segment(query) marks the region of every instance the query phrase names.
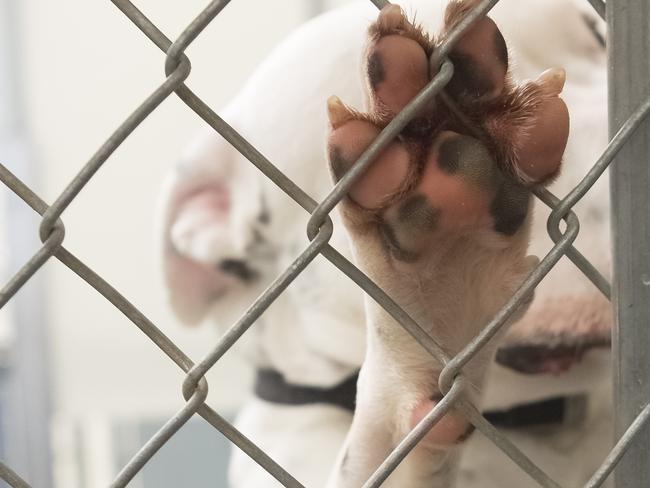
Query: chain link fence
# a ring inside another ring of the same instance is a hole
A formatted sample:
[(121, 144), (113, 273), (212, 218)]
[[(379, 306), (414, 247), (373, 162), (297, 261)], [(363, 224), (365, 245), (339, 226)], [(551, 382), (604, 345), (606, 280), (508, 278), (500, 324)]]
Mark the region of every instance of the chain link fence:
[[(112, 483), (112, 487), (125, 487), (156, 452), (194, 415), (198, 414), (286, 487), (303, 487), (298, 481), (207, 404), (208, 387), (204, 375), (242, 335), (315, 257), (321, 254), (358, 285), (393, 317), (423, 347), (444, 366), (438, 382), (445, 397), (395, 449), (364, 486), (378, 487), (432, 426), (452, 407), (460, 412), (543, 488), (561, 487), (482, 416), (479, 410), (462, 396), (465, 384), (462, 368), (499, 330), (511, 315), (562, 257), (567, 256), (609, 299), (611, 285), (573, 245), (579, 231), (579, 219), (571, 209), (590, 189), (622, 149), (632, 144), (631, 140), (650, 111), (650, 98), (646, 94), (618, 127), (606, 150), (579, 184), (561, 199), (539, 187), (534, 194), (552, 209), (547, 225), (554, 246), (494, 319), (456, 356), (448, 357), (437, 343), (381, 289), (328, 243), (333, 231), (330, 213), (363, 171), (424, 105), (435, 96), (442, 95), (453, 73), (453, 66), (446, 55), (472, 24), (487, 13), (499, 0), (484, 0), (444, 38), (434, 54), (441, 63), (440, 71), (413, 101), (389, 124), (322, 202), (313, 200), (222, 119), (183, 83), (190, 73), (190, 62), (184, 51), (230, 1), (213, 0), (173, 42), (128, 0), (112, 0), (116, 7), (166, 55), (165, 68), (166, 78), (103, 144), (52, 204), (48, 205), (0, 163), (0, 180), (42, 217), (39, 231), (43, 245), (0, 291), (0, 309), (52, 257), (59, 260), (122, 312), (166, 355), (187, 374), (181, 387), (186, 403), (140, 450), (123, 468)], [(208, 354), (197, 365), (118, 291), (63, 246), (65, 231), (61, 216), (68, 206), (122, 142), (168, 97), (173, 93), (311, 215), (307, 228), (310, 244), (280, 276), (262, 293)], [(585, 487), (599, 487), (616, 466), (650, 417), (650, 407), (645, 400), (630, 424), (621, 429), (618, 441)], [(0, 462), (0, 477), (12, 486), (22, 488), (30, 486), (7, 466)], [(639, 5), (639, 16), (646, 19), (645, 36), (650, 12), (639, 0), (627, 0), (616, 4)], [(601, 0), (589, 0), (599, 15), (605, 17), (605, 3)], [(639, 473), (632, 473), (627, 479), (637, 480), (625, 486), (644, 486)], [(372, 0), (379, 9), (388, 1)], [(608, 10), (625, 12), (625, 5), (613, 8)], [(610, 26), (616, 26), (616, 19), (609, 18)], [(646, 209), (645, 229), (649, 226)]]

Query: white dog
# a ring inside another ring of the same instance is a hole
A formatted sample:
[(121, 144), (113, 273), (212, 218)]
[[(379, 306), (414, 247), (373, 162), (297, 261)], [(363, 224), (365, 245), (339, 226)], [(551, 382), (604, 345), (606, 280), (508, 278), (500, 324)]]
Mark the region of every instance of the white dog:
[[(242, 339), (260, 371), (256, 393), (236, 419), (240, 429), (306, 486), (323, 486), (332, 471), (332, 483), (342, 486), (359, 486), (400, 438), (434, 405), (426, 399), (436, 396), (439, 366), (373, 304), (364, 300), (362, 291), (322, 257), (317, 257)], [(483, 399), (483, 408), (534, 461), (565, 486), (581, 485), (594, 472), (609, 448), (607, 352), (610, 323), (609, 303), (565, 257), (538, 288), (532, 305), (501, 341)], [(305, 230), (308, 215), (216, 133), (202, 135), (169, 180), (162, 226), (165, 264), (172, 303), (182, 320), (193, 324), (209, 314), (224, 328), (308, 245)], [(352, 127), (359, 115), (332, 101), (329, 124), (325, 101), (334, 93), (352, 107), (362, 108), (364, 100), (362, 67), (369, 26), (378, 16), (370, 2), (361, 2), (316, 18), (275, 49), (221, 116), (313, 198), (320, 201), (331, 189), (325, 146), (331, 122), (330, 149), (338, 145), (352, 162), (360, 150), (353, 142), (374, 137), (371, 125)], [(343, 206), (351, 242), (336, 211), (332, 245), (351, 259), (354, 246), (356, 262), (421, 323), (447, 323), (443, 315), (460, 312), (450, 304), (459, 302), (471, 312), (451, 330), (434, 326), (430, 333), (452, 354), (480, 330), (537, 261), (526, 257), (527, 214), (505, 240), (483, 231), (478, 261), (468, 262), (478, 252), (456, 228), (451, 233), (443, 215), (451, 213), (456, 223), (468, 216), (438, 201), (444, 233), (430, 237), (439, 249), (452, 242), (464, 250), (445, 254), (445, 268), (428, 255), (422, 273), (439, 277), (442, 269), (467, 269), (468, 280), (439, 286), (420, 276), (415, 284), (408, 259), (396, 259), (395, 249), (387, 251), (359, 208), (381, 207), (370, 172), (352, 190), (352, 199)], [(570, 111), (571, 127), (561, 175), (550, 190), (563, 197), (586, 173), (606, 144), (605, 59), (603, 25), (585, 1), (547, 0), (502, 0), (490, 15), (509, 44), (510, 72), (516, 80), (533, 79), (549, 67), (564, 66), (567, 74), (562, 97)], [(450, 455), (468, 427), (461, 418), (450, 412), (388, 480), (391, 486), (419, 486), (416, 478), (434, 486), (450, 486)], [(457, 483), (463, 487), (523, 487), (537, 485), (477, 433), (467, 441)], [(583, 229), (575, 245), (601, 270), (609, 269), (608, 203), (606, 182), (600, 182), (576, 208)], [(391, 69), (381, 82), (370, 80), (368, 120), (381, 125), (403, 105), (390, 86)], [(277, 486), (276, 482), (242, 453), (234, 452), (230, 476), (232, 487)], [(443, 2), (422, 0), (404, 5), (430, 33), (443, 21)], [(400, 41), (417, 39), (417, 34), (401, 35), (405, 27), (393, 12), (379, 20), (367, 54), (386, 48), (380, 43), (400, 29)], [(546, 210), (536, 203), (530, 252), (542, 257), (553, 245), (545, 231)], [(463, 370), (475, 386), (482, 390), (485, 365), (495, 353), (492, 346)], [(412, 253), (421, 252), (422, 234), (397, 226), (398, 239)], [(476, 264), (484, 261), (486, 238), (490, 254), (499, 246), (509, 252), (502, 263), (476, 270)], [(351, 402), (357, 373), (363, 362), (354, 427), (342, 449), (352, 421)], [(424, 285), (427, 297), (436, 297), (427, 308), (409, 298)], [(456, 79), (455, 95), (461, 97), (468, 80)], [(347, 453), (346, 466), (333, 468), (338, 453)], [(389, 210), (383, 210), (381, 221), (396, 223)], [(478, 295), (484, 298), (483, 305), (466, 305)], [(586, 400), (587, 407), (580, 416), (571, 414)], [(428, 179), (425, 167), (417, 188)], [(401, 55), (386, 65), (400, 65)], [(390, 147), (398, 159), (401, 147)], [(437, 138), (430, 150), (444, 144)], [(472, 229), (483, 224), (472, 219)]]

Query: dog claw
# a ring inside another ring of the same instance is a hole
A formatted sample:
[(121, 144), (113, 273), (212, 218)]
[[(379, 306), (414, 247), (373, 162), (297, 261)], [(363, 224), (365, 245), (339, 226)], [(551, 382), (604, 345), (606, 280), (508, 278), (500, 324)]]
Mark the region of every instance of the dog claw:
[(543, 87), (548, 96), (559, 96), (563, 89), (566, 79), (566, 71), (561, 68), (552, 68), (545, 71), (537, 78), (536, 82)]
[(328, 117), (333, 130), (338, 128), (347, 122), (353, 119), (354, 115), (337, 96), (333, 95), (328, 98), (327, 103)]

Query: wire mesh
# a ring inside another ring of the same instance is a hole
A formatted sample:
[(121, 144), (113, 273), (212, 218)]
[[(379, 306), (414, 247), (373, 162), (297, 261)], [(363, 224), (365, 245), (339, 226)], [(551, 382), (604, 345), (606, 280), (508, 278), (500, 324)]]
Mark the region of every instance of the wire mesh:
[[(104, 143), (50, 206), (0, 163), (0, 180), (42, 217), (39, 231), (43, 245), (0, 291), (0, 309), (52, 257), (58, 259), (123, 313), (166, 355), (187, 374), (181, 387), (186, 403), (136, 454), (123, 468), (112, 483), (112, 487), (125, 487), (156, 452), (194, 415), (198, 414), (286, 487), (302, 487), (300, 483), (281, 466), (205, 403), (209, 389), (204, 375), (308, 265), (319, 254), (323, 255), (379, 304), (427, 351), (444, 366), (438, 382), (444, 397), (395, 449), (366, 483), (366, 487), (379, 487), (406, 455), (450, 408), (456, 408), (514, 462), (541, 486), (556, 488), (561, 487), (483, 417), (478, 409), (461, 394), (464, 388), (463, 366), (487, 344), (563, 255), (567, 256), (608, 299), (611, 285), (573, 245), (579, 231), (579, 219), (571, 209), (588, 192), (650, 112), (650, 98), (646, 99), (623, 124), (602, 155), (578, 185), (561, 199), (542, 188), (535, 189), (535, 195), (552, 209), (547, 226), (555, 245), (497, 315), (460, 353), (452, 357), (378, 286), (355, 266), (328, 244), (334, 228), (329, 214), (380, 151), (395, 137), (428, 100), (441, 94), (448, 103), (453, 103), (443, 92), (453, 73), (453, 65), (445, 56), (467, 29), (489, 11), (500, 0), (484, 0), (444, 38), (431, 61), (441, 64), (437, 76), (393, 119), (321, 203), (312, 199), (221, 118), (184, 84), (191, 70), (185, 51), (229, 2), (225, 0), (213, 0), (173, 42), (128, 0), (112, 0), (116, 7), (165, 54), (165, 79)], [(238, 321), (234, 323), (220, 341), (199, 363), (195, 364), (139, 310), (114, 288), (63, 246), (65, 229), (60, 216), (120, 145), (172, 92), (289, 196), (311, 214), (307, 228), (310, 244), (280, 276), (256, 299)], [(650, 417), (648, 405), (628, 428), (586, 486), (590, 488), (601, 486)], [(6, 465), (0, 463), (0, 478), (14, 487), (29, 487), (28, 483)], [(589, 0), (601, 18), (605, 16), (605, 3), (601, 0)], [(371, 0), (380, 9), (387, 1)], [(565, 231), (560, 230), (560, 220), (565, 222)]]

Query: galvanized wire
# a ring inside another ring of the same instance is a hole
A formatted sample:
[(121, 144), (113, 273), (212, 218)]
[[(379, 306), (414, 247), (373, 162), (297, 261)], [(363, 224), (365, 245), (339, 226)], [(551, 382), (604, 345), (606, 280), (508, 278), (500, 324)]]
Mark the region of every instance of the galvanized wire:
[(601, 486), (614, 469), (619, 461), (630, 446), (636, 435), (647, 423), (650, 418), (650, 405), (647, 405), (632, 423), (624, 434), (618, 441), (608, 455), (600, 467), (584, 487), (587, 488), (596, 488)]
[[(570, 211), (566, 218), (567, 229), (561, 240), (553, 247), (545, 257), (524, 281), (508, 302), (504, 305), (491, 322), (446, 365), (439, 377), (439, 386), (443, 394), (449, 389), (454, 377), (458, 375), (463, 366), (479, 353), (507, 322), (507, 321), (530, 296), (534, 289), (565, 253), (566, 248), (575, 240), (579, 231), (579, 222), (575, 215)], [(537, 196), (551, 203), (557, 202), (557, 198), (552, 196), (546, 189), (537, 189)]]
[(588, 0), (594, 9), (602, 19), (605, 19), (606, 11), (606, 4), (604, 0)]
[(465, 414), (468, 419), (482, 434), (488, 438), (507, 456), (520, 467), (523, 471), (544, 488), (561, 488), (561, 486), (539, 467), (525, 454), (487, 420), (474, 405), (466, 401), (462, 401), (457, 404), (457, 409)]
[[(646, 118), (625, 143), (611, 165), (610, 178), (610, 196), (612, 243), (612, 298), (614, 314), (611, 346), (613, 361), (614, 435), (619, 438), (624, 436), (646, 405), (650, 396), (650, 355), (647, 348), (650, 343), (650, 248), (650, 177), (649, 165), (650, 143), (650, 119)], [(614, 137), (636, 110), (650, 100), (650, 28), (650, 3), (646, 0), (617, 0), (608, 2), (607, 28), (609, 33), (608, 44), (608, 116), (610, 137)], [(614, 484), (619, 488), (646, 488), (650, 479), (650, 428), (637, 430), (634, 442), (624, 457), (619, 460), (614, 476)]]
[(25, 481), (16, 473), (4, 463), (0, 462), (0, 478), (9, 484), (12, 488), (30, 488), (30, 485)]
[(391, 473), (408, 454), (452, 407), (465, 391), (464, 378), (460, 377), (455, 381), (447, 395), (439, 402), (435, 406), (414, 428), (398, 445), (373, 474), (364, 484), (362, 488), (375, 488), (380, 486), (388, 477)]
[[(621, 149), (650, 113), (650, 98), (648, 98), (633, 113), (613, 137), (602, 155), (577, 186), (555, 205), (548, 219), (547, 225), (548, 233), (556, 244), (562, 236), (559, 226), (560, 221), (575, 204), (583, 198), (604, 172)], [(611, 286), (608, 282), (572, 245), (567, 251), (567, 255), (609, 300), (611, 293)]]
[[(103, 296), (130, 320), (156, 345), (175, 363), (184, 371), (189, 372), (194, 365), (190, 358), (181, 350), (140, 311), (113, 287), (75, 256), (62, 246), (56, 252), (55, 257)], [(211, 408), (204, 404), (199, 408), (198, 413), (207, 421), (244, 452), (253, 458), (273, 476), (285, 486), (295, 488), (301, 488), (301, 484), (260, 449)], [(10, 172), (0, 164), (0, 180), (32, 208), (42, 215), (47, 210), (47, 204)]]
[[(547, 228), (555, 244), (503, 308), (460, 353), (451, 359), (436, 341), (375, 283), (329, 244), (333, 229), (330, 213), (374, 159), (428, 101), (437, 96), (462, 118), (462, 113), (443, 89), (453, 76), (453, 64), (446, 58), (454, 45), (470, 27), (490, 10), (499, 0), (484, 0), (443, 39), (431, 59), (435, 74), (429, 84), (400, 112), (321, 202), (316, 202), (209, 107), (184, 84), (192, 67), (184, 51), (228, 4), (227, 0), (211, 1), (173, 43), (129, 0), (111, 0), (165, 55), (165, 80), (118, 128), (80, 170), (50, 207), (0, 163), (0, 181), (42, 216), (39, 232), (43, 245), (0, 291), (0, 309), (53, 255), (117, 308), (175, 363), (186, 373), (181, 390), (186, 403), (135, 455), (122, 469), (111, 486), (124, 487), (156, 453), (196, 412), (286, 487), (301, 488), (301, 484), (233, 426), (205, 403), (209, 392), (205, 375), (231, 346), (238, 340), (317, 255), (321, 254), (358, 285), (444, 367), (438, 380), (444, 398), (399, 444), (366, 483), (365, 487), (378, 487), (432, 427), (452, 408), (460, 412), (502, 451), (544, 488), (561, 487), (483, 417), (478, 409), (463, 395), (465, 382), (462, 368), (483, 349), (531, 294), (562, 256), (568, 256), (605, 296), (610, 296), (610, 284), (573, 245), (579, 231), (579, 219), (571, 209), (591, 188), (650, 111), (650, 98), (644, 102), (615, 135), (601, 157), (578, 185), (561, 200), (542, 188), (535, 189), (535, 195), (552, 209)], [(282, 190), (312, 215), (306, 228), (310, 243), (293, 262), (251, 305), (226, 333), (215, 347), (196, 364), (119, 292), (62, 246), (66, 233), (60, 216), (115, 150), (172, 92)], [(600, 486), (615, 467), (634, 438), (650, 417), (650, 405), (641, 412), (586, 486), (590, 488)], [(12, 486), (22, 488), (30, 486), (8, 467), (0, 462), (0, 477)], [(601, 0), (589, 0), (599, 15), (604, 18), (606, 4)], [(389, 4), (386, 0), (370, 0), (380, 9)], [(565, 220), (566, 230), (560, 231), (560, 220)]]
[(133, 457), (129, 462), (120, 472), (110, 486), (113, 488), (121, 488), (126, 486), (132, 479), (161, 447), (196, 413), (207, 397), (208, 393), (207, 381), (203, 380), (195, 389), (188, 401), (177, 414), (173, 417), (160, 429), (154, 435)]

